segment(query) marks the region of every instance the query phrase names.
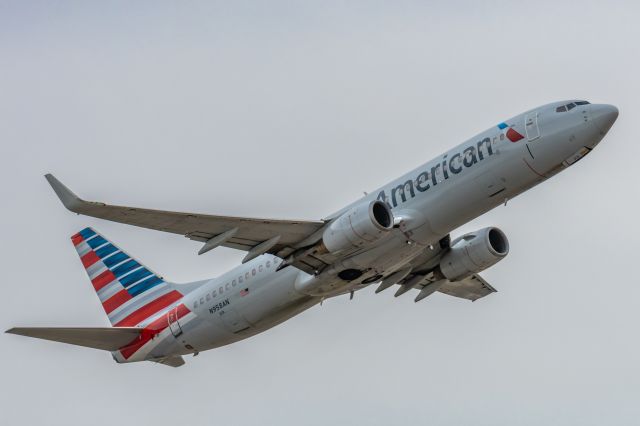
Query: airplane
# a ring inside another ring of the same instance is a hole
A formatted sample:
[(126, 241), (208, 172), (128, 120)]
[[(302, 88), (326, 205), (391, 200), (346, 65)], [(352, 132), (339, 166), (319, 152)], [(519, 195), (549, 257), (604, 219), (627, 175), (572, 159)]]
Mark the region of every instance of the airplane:
[(450, 234), (457, 228), (578, 162), (601, 141), (619, 116), (617, 107), (605, 104), (593, 104), (583, 100), (569, 100), (543, 105), (501, 122), (319, 221), (263, 219), (174, 212), (112, 205), (82, 200), (50, 173), (45, 176), (64, 206), (72, 212), (97, 218), (182, 235), (201, 244), (200, 255), (220, 246), (246, 251), (242, 264), (219, 277), (180, 285), (167, 281), (91, 228), (86, 228), (70, 237), (112, 327), (73, 328), (49, 327), (11, 328), (6, 332), (109, 351), (117, 363), (149, 361), (175, 367), (185, 364), (183, 356), (231, 344), (267, 330), (330, 298), (353, 293), (378, 282), (376, 294), (397, 285), (396, 297), (417, 289), (416, 303), (436, 292), (474, 301), (497, 291), (478, 274), (506, 257), (510, 249), (506, 234), (497, 227), (489, 227), (451, 239)]

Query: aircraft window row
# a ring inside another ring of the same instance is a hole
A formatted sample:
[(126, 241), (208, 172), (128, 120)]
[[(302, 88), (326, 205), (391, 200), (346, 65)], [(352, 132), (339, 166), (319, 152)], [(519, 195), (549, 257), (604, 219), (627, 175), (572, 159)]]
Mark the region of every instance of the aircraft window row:
[(576, 101), (556, 108), (556, 112), (564, 112), (569, 111), (575, 107), (578, 106), (591, 104), (587, 101)]
[(258, 274), (277, 266), (277, 260), (272, 261), (268, 260), (263, 264), (261, 264), (251, 270), (224, 284), (213, 290), (194, 302), (194, 308), (204, 304), (213, 300), (216, 296), (221, 295), (229, 291), (233, 288), (248, 281), (252, 277), (254, 277)]

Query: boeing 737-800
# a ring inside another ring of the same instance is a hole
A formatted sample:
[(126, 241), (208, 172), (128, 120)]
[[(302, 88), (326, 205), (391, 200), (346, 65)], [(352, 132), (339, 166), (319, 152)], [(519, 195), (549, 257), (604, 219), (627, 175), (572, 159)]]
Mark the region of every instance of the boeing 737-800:
[(614, 106), (575, 100), (547, 104), (498, 123), (487, 130), (320, 221), (293, 221), (219, 216), (163, 211), (110, 205), (82, 200), (50, 174), (45, 176), (66, 208), (79, 214), (182, 235), (202, 243), (199, 255), (221, 246), (247, 251), (242, 264), (220, 277), (186, 284), (175, 284), (165, 280), (89, 227), (70, 237), (112, 326), (95, 328), (11, 328), (10, 333), (107, 350), (118, 363), (148, 360), (172, 366), (182, 365), (184, 355), (228, 345), (271, 328), (330, 297), (351, 293), (378, 282), (377, 293), (397, 284), (396, 296), (417, 289), (416, 303), (437, 291), (445, 294), (474, 301), (496, 290), (477, 274), (503, 259), (510, 249), (506, 235), (494, 226), (451, 239), (450, 232), (568, 167), (590, 153), (614, 124), (619, 112)]

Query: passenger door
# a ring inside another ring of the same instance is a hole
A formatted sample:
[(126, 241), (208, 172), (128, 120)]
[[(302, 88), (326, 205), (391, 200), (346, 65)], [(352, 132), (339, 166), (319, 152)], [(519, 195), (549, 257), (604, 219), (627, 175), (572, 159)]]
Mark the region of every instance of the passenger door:
[(525, 130), (528, 143), (536, 140), (540, 138), (540, 135), (538, 119), (538, 112), (532, 112), (525, 115)]
[(524, 121), (526, 143), (525, 144), (527, 151), (525, 154), (525, 161), (527, 164), (534, 165), (537, 161), (537, 154), (541, 152), (540, 149), (541, 137), (540, 130), (539, 115), (537, 111), (536, 111), (525, 114)]
[(178, 320), (178, 306), (170, 310), (167, 314), (167, 320), (169, 328), (174, 337), (180, 336), (183, 332)]

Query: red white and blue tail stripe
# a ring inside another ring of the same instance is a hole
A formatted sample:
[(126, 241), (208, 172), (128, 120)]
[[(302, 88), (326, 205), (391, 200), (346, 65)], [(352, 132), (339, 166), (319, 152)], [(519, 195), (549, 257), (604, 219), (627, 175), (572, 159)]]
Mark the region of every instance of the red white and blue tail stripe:
[(167, 282), (99, 234), (91, 228), (86, 228), (71, 237), (73, 243), (92, 284), (112, 325), (118, 327), (146, 326), (163, 315), (170, 308), (184, 296), (177, 290), (175, 285)]

